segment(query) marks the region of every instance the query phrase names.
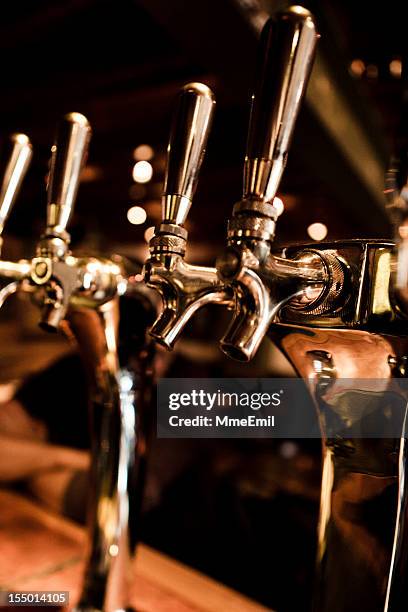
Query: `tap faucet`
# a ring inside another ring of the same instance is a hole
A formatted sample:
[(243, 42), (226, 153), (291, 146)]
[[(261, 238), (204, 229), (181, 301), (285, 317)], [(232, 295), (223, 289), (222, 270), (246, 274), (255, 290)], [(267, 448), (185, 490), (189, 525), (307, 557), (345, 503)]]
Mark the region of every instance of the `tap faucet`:
[[(399, 193), (400, 210), (397, 254), (394, 241), (387, 239), (365, 239), (324, 242), (274, 249), (273, 244), (279, 211), (275, 198), (285, 166), (294, 126), (310, 73), (318, 35), (312, 14), (302, 7), (294, 6), (268, 20), (262, 32), (255, 90), (252, 102), (242, 198), (235, 206), (228, 227), (227, 246), (215, 262), (218, 278), (216, 293), (233, 311), (233, 318), (220, 346), (228, 356), (243, 361), (251, 360), (266, 334), (279, 347), (305, 382), (316, 406), (322, 435), (322, 464), (321, 497), (317, 541), (317, 560), (313, 612), (396, 612), (406, 607), (406, 589), (408, 569), (406, 546), (408, 496), (406, 482), (407, 417), (400, 425), (400, 436), (390, 437), (380, 431), (373, 439), (357, 435), (381, 404), (382, 394), (391, 387), (406, 406), (407, 392), (400, 380), (407, 377), (408, 349), (407, 319), (408, 315), (408, 241), (405, 191)], [(167, 283), (177, 282), (168, 265), (166, 283), (161, 271), (155, 283), (165, 296), (164, 317), (158, 338), (169, 337), (174, 342), (183, 324), (183, 312), (178, 310), (180, 282), (172, 291)], [(342, 424), (344, 434), (332, 436), (330, 413)], [(196, 309), (196, 302), (189, 301), (183, 305), (189, 317)], [(391, 417), (384, 407), (384, 424)], [(201, 297), (190, 293), (198, 304)]]
[[(306, 383), (317, 408), (323, 442), (321, 496), (317, 543), (317, 562), (313, 612), (397, 611), (406, 607), (406, 581), (408, 566), (404, 552), (408, 502), (406, 483), (406, 415), (400, 424), (400, 436), (388, 436), (380, 431), (372, 439), (359, 435), (389, 388), (399, 379), (406, 377), (408, 356), (407, 315), (407, 262), (406, 203), (399, 192), (398, 249), (391, 240), (350, 240), (301, 245), (283, 249), (278, 253), (271, 250), (277, 215), (274, 199), (285, 164), (293, 126), (305, 88), (317, 37), (312, 16), (301, 7), (293, 7), (267, 24), (262, 34), (258, 81), (252, 105), (242, 200), (235, 206), (228, 230), (228, 246), (216, 262), (220, 280), (233, 287), (236, 298), (235, 315), (221, 343), (222, 350), (231, 357), (245, 361), (253, 357), (265, 334), (280, 348)], [(331, 434), (330, 413), (345, 427), (341, 436)], [(377, 517), (385, 507), (386, 525), (371, 525), (367, 512)], [(403, 406), (407, 401), (406, 388), (395, 384)]]
[(185, 225), (197, 185), (200, 170), (211, 125), (215, 104), (214, 94), (206, 85), (199, 83), (190, 83), (182, 88), (177, 103), (170, 136), (164, 191), (162, 199), (162, 222), (149, 244), (150, 256), (144, 266), (144, 278), (148, 286), (157, 290), (162, 297), (163, 309), (150, 331), (153, 338), (168, 349), (172, 349), (174, 344), (187, 322), (198, 309), (209, 303), (229, 305), (232, 299), (232, 292), (220, 281), (214, 268), (192, 265), (184, 260), (188, 235)]
[[(7, 221), (30, 163), (32, 156), (32, 147), (29, 139), (25, 134), (19, 133), (15, 133), (10, 136), (4, 155), (6, 164), (5, 168), (2, 172), (3, 180), (0, 192), (0, 258), (2, 250), (3, 240), (2, 235)], [(0, 290), (0, 308), (8, 297), (17, 291), (19, 281), (28, 275), (30, 266), (28, 261), (11, 262), (0, 259), (0, 277), (8, 283)]]
[(15, 133), (10, 136), (6, 153), (4, 155), (6, 162), (6, 169), (2, 172), (3, 178), (0, 193), (0, 254), (1, 252), (3, 230), (24, 178), (29, 166), (32, 156), (32, 147), (29, 138), (25, 134), (19, 133)]
[(344, 273), (342, 267), (334, 256), (320, 254), (310, 250), (290, 259), (272, 253), (271, 248), (279, 211), (273, 204), (286, 163), (293, 130), (311, 70), (318, 36), (312, 14), (300, 6), (295, 6), (266, 22), (261, 35), (257, 72), (257, 80), (252, 100), (247, 147), (244, 168), (243, 197), (233, 208), (233, 215), (228, 226), (228, 247), (218, 258), (216, 266), (221, 280), (233, 289), (236, 297), (234, 316), (221, 344), (221, 348), (227, 355), (246, 362), (253, 357), (269, 328), (286, 304), (296, 302), (298, 308), (309, 309), (323, 301), (333, 300), (336, 284), (344, 285)]
[(41, 326), (54, 332), (65, 317), (70, 306), (85, 306), (97, 308), (115, 297), (121, 281), (121, 270), (119, 264), (100, 258), (88, 257), (78, 258), (73, 256), (69, 248), (70, 236), (66, 229), (71, 216), (80, 178), (80, 174), (85, 162), (91, 133), (91, 129), (87, 119), (79, 113), (71, 113), (65, 116), (59, 127), (56, 141), (52, 148), (51, 165), (47, 193), (47, 215), (46, 228), (38, 244), (36, 254), (31, 263), (30, 281), (34, 286), (43, 290), (41, 298), (42, 305)]
[[(55, 332), (60, 329), (76, 340), (87, 373), (89, 384), (91, 434), (91, 480), (89, 498), (89, 551), (81, 594), (74, 612), (112, 612), (128, 608), (128, 567), (138, 535), (137, 519), (144, 476), (146, 449), (146, 427), (144, 423), (152, 372), (152, 350), (143, 340), (147, 322), (139, 323), (128, 338), (123, 338), (130, 330), (120, 325), (121, 300), (149, 301), (143, 290), (139, 300), (137, 282), (130, 279), (125, 264), (117, 257), (110, 260), (99, 257), (75, 257), (70, 250), (70, 236), (67, 230), (87, 153), (91, 130), (88, 120), (80, 113), (69, 113), (61, 122), (52, 151), (47, 193), (47, 218), (45, 230), (38, 243), (35, 256), (29, 261), (14, 263), (0, 262), (0, 276), (12, 278), (14, 290), (19, 287), (30, 292), (41, 311), (40, 326), (45, 330)], [(2, 227), (7, 213), (10, 209), (11, 193), (9, 171), (3, 185)], [(23, 165), (20, 151), (20, 164), (9, 164), (9, 170), (16, 166), (21, 174), (14, 170), (14, 187), (21, 182)]]

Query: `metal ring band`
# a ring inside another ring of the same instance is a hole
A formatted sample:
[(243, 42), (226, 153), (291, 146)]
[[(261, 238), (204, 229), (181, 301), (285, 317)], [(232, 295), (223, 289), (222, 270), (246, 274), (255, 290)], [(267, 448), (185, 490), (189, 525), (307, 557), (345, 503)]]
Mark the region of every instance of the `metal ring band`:
[(246, 212), (258, 213), (258, 214), (276, 221), (278, 215), (276, 210), (272, 204), (261, 200), (241, 200), (234, 205), (233, 210), (233, 216), (241, 213)]
[(151, 253), (164, 252), (169, 252), (176, 253), (184, 255), (186, 247), (186, 242), (184, 238), (177, 236), (169, 234), (159, 234), (154, 236), (150, 242), (149, 249)]

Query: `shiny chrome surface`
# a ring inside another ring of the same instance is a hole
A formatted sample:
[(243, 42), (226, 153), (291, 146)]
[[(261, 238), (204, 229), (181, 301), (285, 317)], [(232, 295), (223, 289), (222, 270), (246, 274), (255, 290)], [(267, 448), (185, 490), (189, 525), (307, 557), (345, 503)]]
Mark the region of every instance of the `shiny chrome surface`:
[(6, 154), (6, 168), (2, 172), (3, 180), (0, 191), (0, 254), (1, 252), (1, 236), (3, 232), (5, 223), (9, 215), (22, 183), (29, 166), (32, 156), (32, 147), (29, 138), (24, 134), (20, 133), (12, 134), (9, 140), (9, 149)]
[[(89, 496), (90, 508), (89, 519), (90, 539), (88, 560), (85, 571), (85, 581), (77, 611), (95, 611), (112, 612), (125, 609), (128, 602), (126, 561), (133, 550), (138, 536), (129, 529), (130, 511), (137, 520), (144, 475), (144, 464), (147, 446), (145, 428), (141, 418), (146, 402), (146, 388), (152, 384), (145, 372), (152, 367), (146, 349), (123, 352), (121, 361), (118, 355), (119, 296), (127, 292), (135, 299), (139, 299), (137, 288), (127, 280), (124, 266), (119, 257), (114, 261), (93, 257), (74, 257), (68, 249), (70, 238), (66, 228), (71, 213), (90, 136), (90, 127), (85, 117), (73, 112), (64, 118), (55, 144), (52, 149), (52, 159), (48, 190), (47, 225), (46, 230), (39, 242), (36, 255), (31, 261), (13, 262), (0, 261), (0, 276), (11, 282), (0, 292), (0, 304), (18, 289), (28, 290), (41, 310), (41, 326), (48, 330), (57, 331), (60, 327), (76, 339), (87, 371), (91, 393), (92, 480)], [(142, 302), (146, 301), (145, 291), (142, 291)], [(138, 330), (143, 338), (145, 329)]]
[(65, 258), (36, 257), (31, 261), (30, 279), (34, 286), (43, 289), (41, 301), (42, 305), (41, 323), (42, 327), (50, 331), (56, 331), (60, 323), (66, 315), (69, 307), (79, 305), (86, 305), (91, 308), (96, 308), (113, 298), (117, 294), (118, 286), (125, 283), (120, 265), (111, 261), (98, 258), (77, 258), (67, 254)]
[(55, 143), (52, 148), (51, 164), (47, 196), (47, 223), (46, 236), (65, 237), (65, 230), (69, 221), (79, 185), (80, 175), (86, 158), (91, 132), (89, 123), (85, 116), (79, 113), (69, 113), (64, 118), (59, 127)]
[[(81, 306), (73, 308), (67, 317), (66, 324), (78, 343), (88, 376), (90, 388), (90, 412), (92, 443), (91, 488), (88, 518), (90, 532), (89, 559), (85, 570), (84, 583), (80, 600), (75, 608), (75, 612), (96, 611), (111, 612), (128, 609), (128, 565), (139, 537), (138, 522), (144, 481), (149, 429), (145, 422), (147, 418), (146, 411), (149, 407), (149, 390), (151, 386), (152, 352), (144, 342), (137, 348), (131, 346), (129, 351), (123, 351), (120, 360), (118, 356), (119, 343), (129, 345), (132, 341), (119, 335), (119, 300), (117, 296), (96, 310)], [(137, 291), (132, 290), (130, 300), (138, 299)]]
[[(392, 386), (398, 394), (398, 373), (390, 364), (390, 356), (399, 362), (408, 352), (408, 338), (359, 330), (309, 328), (282, 323), (271, 326), (270, 335), (291, 361), (299, 375), (304, 378), (316, 404), (323, 434), (323, 466), (320, 517), (318, 536), (318, 560), (314, 608), (316, 612), (394, 611), (404, 609), (404, 601), (395, 595), (395, 583), (403, 584), (407, 569), (402, 544), (405, 533), (401, 512), (407, 504), (404, 474), (405, 423), (401, 421), (401, 439), (359, 439), (353, 436), (353, 426), (368, 416), (378, 403), (378, 395)], [(330, 414), (341, 419), (350, 434), (343, 437), (330, 438)], [(377, 392), (373, 393), (371, 385), (361, 386), (362, 381), (376, 379)], [(407, 399), (401, 387), (401, 404), (406, 405)]]
[(174, 344), (188, 321), (198, 309), (207, 304), (212, 303), (223, 305), (231, 305), (233, 298), (232, 292), (227, 289), (219, 279), (215, 269), (190, 265), (184, 261), (183, 257), (177, 254), (166, 255), (160, 254), (150, 258), (145, 265), (144, 274), (147, 285), (157, 290), (162, 297), (163, 307), (162, 312), (151, 328), (150, 333), (152, 337), (169, 350), (173, 348)]
[[(233, 320), (221, 344), (222, 350), (236, 358), (247, 360), (253, 356), (273, 319), (288, 301), (297, 297), (297, 307), (313, 303), (332, 284), (343, 278), (343, 266), (333, 264), (330, 256), (304, 254), (303, 260), (291, 263), (270, 255), (270, 240), (274, 232), (276, 212), (270, 201), (274, 197), (286, 161), (287, 151), (310, 71), (317, 37), (312, 15), (303, 7), (294, 6), (266, 23), (262, 36), (256, 88), (253, 100), (244, 175), (244, 197), (234, 208), (234, 216), (229, 225), (229, 243), (236, 251), (228, 250), (217, 261), (217, 270), (188, 265), (184, 261), (186, 232), (176, 223), (185, 221), (188, 208), (184, 207), (178, 218), (165, 203), (163, 211), (163, 222), (150, 244), (151, 257), (145, 264), (145, 279), (148, 285), (156, 289), (163, 298), (163, 312), (151, 331), (156, 340), (171, 348), (186, 323), (198, 308), (207, 303), (223, 304), (236, 311)], [(166, 194), (180, 190), (180, 176), (185, 176), (186, 160), (190, 160), (189, 173), (196, 183), (211, 117), (213, 98), (206, 87), (203, 110), (206, 120), (195, 124), (186, 109), (195, 109), (203, 86), (195, 87), (191, 99), (187, 95), (192, 86), (188, 85), (182, 92), (170, 140)], [(190, 154), (192, 133), (198, 129), (196, 155)], [(314, 258), (316, 268), (305, 262)], [(182, 193), (193, 193), (195, 187)], [(339, 278), (334, 278), (335, 268)]]
[(162, 299), (163, 307), (162, 312), (151, 329), (151, 335), (166, 348), (171, 349), (187, 322), (198, 309), (209, 303), (232, 305), (233, 294), (219, 279), (214, 268), (189, 265), (184, 260), (187, 232), (182, 226), (186, 219), (197, 184), (215, 104), (214, 96), (208, 87), (200, 83), (190, 83), (181, 90), (177, 104), (169, 142), (165, 189), (162, 210), (162, 222), (156, 234), (150, 242), (151, 257), (146, 262), (144, 268), (144, 279), (148, 286), (157, 290)]
[(328, 274), (323, 259), (314, 254), (305, 254), (298, 259), (287, 260), (270, 254), (263, 266), (253, 251), (247, 248), (238, 249), (231, 247), (217, 261), (217, 270), (222, 280), (227, 284), (233, 283), (236, 299), (234, 316), (228, 329), (221, 342), (221, 349), (228, 355), (238, 360), (247, 361), (254, 355), (271, 324), (285, 304), (295, 299), (299, 305), (305, 306), (316, 302), (328, 281)]
[(4, 303), (9, 297), (17, 292), (19, 288), (19, 283), (17, 282), (11, 282), (0, 290), (0, 308), (2, 307)]
[[(406, 165), (407, 143), (405, 142), (404, 150), (401, 152), (400, 159), (394, 157), (386, 174), (385, 187), (385, 192), (387, 203), (387, 207), (394, 229), (394, 234), (396, 245), (395, 267), (393, 271), (393, 277), (395, 294), (395, 298), (404, 312), (408, 314), (408, 169)], [(405, 114), (408, 110), (406, 101), (405, 100)], [(406, 134), (401, 135), (406, 138)]]
[(24, 260), (17, 262), (12, 262), (4, 261), (0, 260), (0, 277), (6, 279), (12, 279), (16, 281), (20, 281), (28, 277), (31, 269), (31, 262)]
[(182, 88), (177, 103), (176, 110), (173, 120), (168, 148), (168, 159), (162, 203), (162, 217), (164, 223), (183, 225), (186, 220), (198, 182), (198, 176), (203, 159), (210, 129), (215, 105), (215, 100), (211, 89), (202, 83), (189, 83)]
[(116, 296), (118, 283), (123, 282), (120, 266), (110, 261), (96, 258), (74, 258), (68, 248), (70, 238), (66, 229), (72, 210), (80, 179), (80, 173), (87, 155), (91, 131), (87, 118), (77, 112), (66, 115), (60, 125), (56, 142), (52, 148), (51, 166), (47, 192), (47, 227), (37, 247), (37, 255), (31, 261), (30, 279), (33, 285), (42, 289), (42, 312), (41, 325), (50, 330), (56, 330), (65, 316), (71, 304), (85, 304), (94, 309)]
[[(117, 374), (119, 370), (117, 351), (118, 304), (116, 299), (108, 303), (97, 311), (81, 308), (72, 310), (68, 319), (69, 325), (79, 345), (88, 375), (90, 386), (90, 399), (92, 443), (91, 489), (92, 495), (89, 501), (90, 553), (85, 572), (84, 584), (79, 603), (74, 610), (82, 611), (90, 609), (105, 610), (105, 603), (108, 578), (113, 562), (119, 551), (118, 544), (121, 530), (127, 526), (121, 524), (118, 483), (119, 479), (121, 427), (120, 396)], [(116, 601), (111, 610), (119, 609), (124, 601)], [(115, 593), (115, 601), (119, 594)]]
[[(5, 155), (6, 166), (3, 170), (3, 179), (0, 194), (0, 256), (2, 248), (2, 235), (4, 227), (15, 201), (31, 160), (32, 154), (32, 147), (28, 137), (25, 134), (17, 133), (10, 137)], [(0, 278), (13, 281), (8, 286), (3, 288), (0, 293), (0, 308), (5, 300), (17, 290), (16, 282), (20, 281), (29, 276), (30, 266), (29, 261), (12, 262), (0, 260)]]
[(271, 203), (276, 194), (286, 162), (290, 143), (295, 123), (306, 87), (312, 65), (317, 36), (313, 17), (309, 11), (299, 6), (293, 6), (276, 18), (271, 18), (263, 28), (259, 50), (259, 62), (257, 70), (257, 82), (252, 100), (247, 149), (244, 174), (244, 200), (259, 200)]
[[(252, 102), (247, 151), (244, 169), (244, 190), (242, 200), (234, 206), (233, 217), (229, 224), (228, 233), (229, 248), (217, 259), (217, 270), (221, 279), (234, 290), (236, 298), (235, 314), (230, 326), (221, 342), (222, 351), (233, 358), (246, 361), (254, 356), (271, 323), (275, 320), (283, 306), (292, 300), (300, 308), (309, 309), (319, 297), (330, 291), (334, 283), (344, 284), (344, 267), (330, 255), (305, 251), (298, 261), (277, 257), (270, 253), (270, 242), (273, 238), (277, 216), (273, 203), (286, 161), (288, 149), (302, 98), (305, 92), (312, 64), (317, 37), (312, 15), (302, 7), (294, 6), (266, 23), (262, 32), (259, 51), (260, 57), (257, 69), (255, 91)], [(231, 266), (232, 252), (237, 262)]]
[[(405, 482), (405, 424), (401, 422), (401, 436), (397, 439), (358, 439), (352, 428), (376, 406), (377, 397), (401, 376), (405, 376), (408, 357), (407, 321), (400, 295), (408, 286), (405, 277), (401, 286), (401, 253), (395, 262), (393, 242), (385, 240), (359, 240), (296, 246), (276, 253), (271, 251), (277, 215), (273, 202), (283, 171), (296, 118), (308, 81), (317, 37), (312, 15), (300, 7), (292, 7), (267, 23), (263, 32), (244, 172), (244, 191), (242, 200), (235, 205), (229, 226), (227, 247), (217, 260), (218, 284), (213, 270), (187, 266), (183, 261), (185, 237), (179, 233), (166, 242), (158, 235), (151, 243), (151, 257), (145, 267), (145, 280), (163, 296), (163, 314), (152, 330), (154, 337), (171, 348), (185, 323), (206, 298), (229, 306), (235, 313), (220, 348), (230, 357), (246, 361), (254, 356), (263, 338), (267, 335), (280, 347), (306, 382), (315, 402), (323, 436), (323, 467), (314, 612), (396, 612), (407, 607), (400, 597), (408, 570), (405, 553), (407, 496)], [(330, 439), (330, 414), (341, 420), (347, 435)], [(344, 389), (344, 379), (378, 379), (380, 387), (376, 392), (358, 382)], [(408, 402), (401, 388), (397, 393), (404, 405)], [(399, 230), (408, 239), (404, 223)], [(381, 517), (374, 525), (370, 517)]]

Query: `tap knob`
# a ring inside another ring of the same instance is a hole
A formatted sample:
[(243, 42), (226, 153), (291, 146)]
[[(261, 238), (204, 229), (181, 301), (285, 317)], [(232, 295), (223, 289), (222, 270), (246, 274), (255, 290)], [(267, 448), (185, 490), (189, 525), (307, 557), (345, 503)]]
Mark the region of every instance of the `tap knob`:
[(84, 115), (73, 112), (66, 115), (60, 124), (55, 143), (52, 148), (51, 166), (47, 192), (47, 223), (46, 236), (59, 238), (68, 241), (66, 230), (72, 211), (79, 183), (81, 171), (86, 159), (91, 132), (90, 124)]
[(162, 224), (174, 226), (183, 226), (187, 217), (197, 185), (199, 173), (203, 159), (214, 112), (215, 104), (214, 95), (210, 88), (201, 83), (189, 83), (183, 87), (179, 95), (169, 139), (167, 165), (162, 203)]
[(0, 192), (0, 238), (3, 232), (5, 223), (9, 215), (18, 193), (32, 157), (32, 147), (29, 138), (24, 134), (21, 133), (11, 134), (5, 154), (6, 166), (3, 176), (3, 181)]
[(312, 13), (300, 6), (291, 6), (288, 10), (268, 20), (263, 29), (260, 42), (255, 91), (252, 100), (244, 173), (244, 201), (271, 202), (275, 197), (287, 159), (288, 151), (294, 127), (311, 69), (318, 36)]

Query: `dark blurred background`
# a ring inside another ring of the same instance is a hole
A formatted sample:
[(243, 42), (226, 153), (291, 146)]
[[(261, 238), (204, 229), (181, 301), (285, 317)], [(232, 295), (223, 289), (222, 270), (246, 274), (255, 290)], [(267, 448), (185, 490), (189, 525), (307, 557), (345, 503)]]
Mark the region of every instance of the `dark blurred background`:
[[(287, 3), (270, 0), (208, 0), (189, 2), (182, 0), (68, 0), (58, 3), (30, 0), (6, 4), (1, 11), (0, 40), (2, 58), (0, 133), (3, 138), (12, 130), (26, 131), (34, 142), (35, 158), (23, 194), (9, 223), (8, 232), (28, 239), (38, 232), (44, 218), (44, 178), (56, 122), (62, 114), (76, 109), (88, 116), (94, 131), (89, 162), (78, 199), (77, 216), (96, 240), (116, 242), (130, 249), (143, 242), (144, 231), (158, 221), (165, 151), (174, 96), (182, 83), (200, 79), (214, 88), (217, 98), (216, 118), (196, 200), (189, 220), (192, 242), (198, 252), (208, 256), (207, 249), (223, 244), (226, 220), (235, 200), (239, 197), (256, 45), (259, 31), (268, 14), (285, 7)], [(278, 241), (308, 240), (307, 228), (316, 221), (326, 224), (329, 237), (383, 236), (389, 233), (383, 206), (383, 176), (398, 125), (401, 100), (401, 63), (405, 34), (402, 2), (392, 3), (392, 10), (374, 7), (370, 2), (310, 0), (303, 3), (315, 13), (321, 36), (318, 55), (306, 101), (296, 131), (281, 195), (287, 210), (279, 222)], [(152, 180), (143, 184), (133, 182), (132, 173), (139, 144), (148, 144), (154, 151), (142, 151), (139, 156), (153, 165)], [(141, 204), (148, 214), (144, 225), (132, 226), (126, 217), (129, 207)]]
[[(73, 245), (105, 252), (117, 251), (143, 259), (152, 227), (159, 221), (166, 148), (174, 97), (182, 84), (196, 79), (214, 88), (217, 100), (216, 115), (196, 199), (189, 220), (189, 261), (212, 263), (224, 240), (227, 218), (240, 192), (257, 38), (267, 16), (289, 4), (272, 0), (66, 0), (61, 2), (23, 0), (2, 6), (0, 22), (0, 49), (3, 60), (0, 88), (0, 139), (13, 131), (27, 132), (34, 145), (34, 160), (6, 230), (4, 256), (30, 256), (45, 219), (45, 180), (56, 121), (66, 112), (79, 111), (88, 117), (94, 130), (91, 148), (72, 222)], [(307, 610), (312, 584), (320, 470), (320, 441), (192, 442), (154, 441), (141, 536), (146, 542), (281, 611)], [(280, 195), (285, 208), (277, 229), (277, 243), (356, 237), (389, 237), (391, 233), (384, 207), (383, 182), (389, 158), (394, 149), (402, 107), (402, 67), (406, 50), (404, 1), (378, 6), (367, 0), (312, 0), (302, 3), (315, 14), (321, 37), (311, 81), (296, 130)], [(244, 366), (227, 361), (216, 348), (225, 325), (226, 315), (210, 309), (202, 312), (187, 328), (171, 362), (163, 354), (161, 371), (174, 376), (292, 376), (290, 365), (266, 342), (254, 363)], [(66, 349), (59, 341), (34, 333), (38, 313), (16, 300), (11, 302), (1, 324), (1, 382), (19, 380), (43, 367)]]

